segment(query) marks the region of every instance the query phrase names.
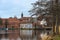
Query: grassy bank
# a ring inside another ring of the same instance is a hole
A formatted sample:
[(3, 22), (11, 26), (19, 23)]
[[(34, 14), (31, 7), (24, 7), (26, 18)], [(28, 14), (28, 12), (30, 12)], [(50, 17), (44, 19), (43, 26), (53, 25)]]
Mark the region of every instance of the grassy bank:
[(55, 35), (57, 36), (54, 36), (53, 40), (60, 40), (60, 35)]

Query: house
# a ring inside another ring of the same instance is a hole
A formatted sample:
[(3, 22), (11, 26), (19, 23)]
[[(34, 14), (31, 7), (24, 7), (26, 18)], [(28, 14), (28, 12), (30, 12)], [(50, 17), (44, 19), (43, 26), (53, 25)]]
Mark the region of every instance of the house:
[(20, 27), (19, 26), (20, 21), (16, 18), (1, 18), (2, 22), (2, 25), (0, 25), (0, 29), (1, 33), (0, 31), (1, 38), (8, 38), (13, 39), (11, 38), (17, 39), (15, 38), (19, 37), (19, 30), (16, 30)]

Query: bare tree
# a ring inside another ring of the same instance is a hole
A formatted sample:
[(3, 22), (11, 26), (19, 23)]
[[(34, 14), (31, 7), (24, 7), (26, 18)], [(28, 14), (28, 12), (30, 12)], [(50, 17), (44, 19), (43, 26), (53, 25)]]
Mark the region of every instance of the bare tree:
[(47, 0), (40, 0), (36, 1), (36, 3), (32, 3), (33, 7), (32, 10), (28, 11), (32, 14), (32, 16), (36, 15), (37, 16), (45, 15), (49, 13), (50, 7), (51, 4), (49, 3), (51, 3), (50, 0), (49, 1)]
[(55, 25), (57, 30), (58, 29), (57, 31), (56, 29), (56, 33), (60, 32), (59, 31), (58, 27), (59, 29), (59, 21), (60, 9), (59, 0), (53, 0), (55, 1), (51, 0), (39, 0), (37, 1), (35, 2), (37, 3), (32, 3), (33, 7), (32, 10), (28, 11), (33, 15), (31, 16), (37, 15), (35, 16), (40, 16), (49, 15), (47, 14), (51, 15), (49, 14), (53, 15), (53, 35), (55, 32)]

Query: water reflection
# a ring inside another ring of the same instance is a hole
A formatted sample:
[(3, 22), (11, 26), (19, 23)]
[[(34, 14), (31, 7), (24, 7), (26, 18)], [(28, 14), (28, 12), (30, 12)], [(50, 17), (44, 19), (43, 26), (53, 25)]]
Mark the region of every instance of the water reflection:
[(1, 38), (0, 40), (21, 40), (21, 38), (14, 39), (12, 38), (13, 39), (5, 38)]
[[(4, 38), (1, 38), (0, 40), (22, 40), (21, 38), (13, 39), (6, 38), (8, 39)], [(24, 40), (37, 40), (36, 37), (33, 39), (31, 39), (29, 38), (30, 39), (26, 38), (28, 39), (22, 39)]]
[[(0, 40), (40, 40), (40, 37), (38, 37), (38, 35), (34, 36), (34, 37), (30, 38), (29, 37), (26, 37), (26, 38), (20, 38), (20, 37), (14, 38), (14, 37), (13, 38), (9, 38), (9, 35), (8, 38), (2, 38), (1, 36)], [(46, 35), (47, 35), (47, 33), (41, 33), (41, 34), (39, 34), (39, 36), (41, 36), (43, 38), (45, 37), (46, 38), (47, 37)], [(11, 36), (13, 36), (11, 35)], [(25, 35), (26, 36), (26, 35)], [(38, 38), (37, 38), (38, 37)], [(38, 39), (39, 38), (39, 39)]]
[[(8, 37), (6, 38), (6, 36), (5, 36), (6, 34), (0, 34), (0, 40), (40, 40), (40, 35), (42, 39), (43, 37), (47, 37), (46, 35), (47, 35), (47, 32), (50, 32), (48, 34), (51, 34), (52, 33), (52, 30), (49, 30), (48, 31), (44, 29), (44, 30), (21, 30), (19, 31), (18, 30), (13, 32), (13, 31), (9, 31), (13, 33), (8, 33), (8, 35), (7, 35)], [(35, 35), (35, 32), (36, 32), (36, 35)], [(17, 32), (18, 31), (18, 32)], [(24, 38), (25, 37), (25, 38)]]

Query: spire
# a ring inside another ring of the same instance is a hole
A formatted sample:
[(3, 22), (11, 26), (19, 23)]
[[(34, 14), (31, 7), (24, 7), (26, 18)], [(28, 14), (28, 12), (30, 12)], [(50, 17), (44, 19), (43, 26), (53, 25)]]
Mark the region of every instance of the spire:
[(21, 19), (23, 16), (23, 11), (21, 14)]

